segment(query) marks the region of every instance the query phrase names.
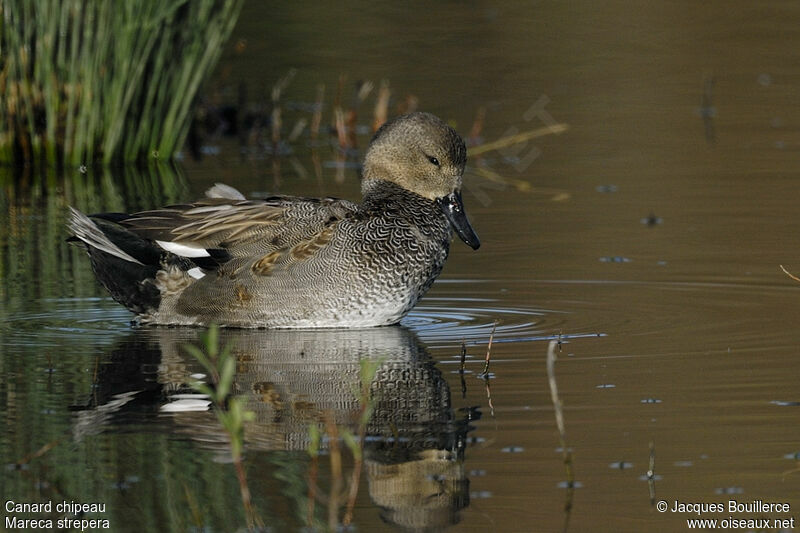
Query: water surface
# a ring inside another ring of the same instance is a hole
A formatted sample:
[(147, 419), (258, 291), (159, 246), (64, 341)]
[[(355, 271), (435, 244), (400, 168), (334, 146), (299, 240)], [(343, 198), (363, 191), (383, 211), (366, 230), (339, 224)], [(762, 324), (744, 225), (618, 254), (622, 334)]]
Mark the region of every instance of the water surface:
[[(445, 3), (409, 11), (400, 8), (320, 9), (246, 7), (234, 38), (247, 40), (229, 52), (210, 90), (223, 100), (244, 79), (253, 102), (292, 66), (299, 71), (284, 95), (286, 128), (309, 111), (318, 83), (326, 84), (326, 123), (340, 74), (346, 74), (346, 103), (355, 79), (390, 80), (395, 105), (413, 93), (422, 107), (451, 121), (466, 137), (479, 107), (486, 108), (483, 141), (544, 126), (551, 120), (570, 125), (566, 132), (470, 158), (463, 197), (483, 245), (476, 253), (456, 240), (441, 278), (399, 328), (345, 332), (228, 332), (225, 337), (237, 346), (237, 388), (257, 417), (246, 433), (245, 459), (255, 506), (273, 531), (298, 530), (307, 522), (308, 425), (326, 411), (345, 426), (358, 416), (358, 360), (381, 360), (374, 389), (381, 399), (370, 425), (354, 522), (358, 530), (560, 531), (684, 531), (690, 514), (657, 512), (654, 501), (717, 502), (759, 500), (790, 503), (790, 513), (738, 513), (734, 518), (792, 518), (800, 509), (797, 354), (800, 286), (779, 271), (779, 264), (800, 275), (795, 217), (798, 200), (798, 7), (731, 2), (723, 6), (651, 3), (639, 5), (541, 2), (461, 7)], [(131, 329), (128, 315), (95, 284), (84, 254), (63, 242), (66, 205), (91, 211), (142, 209), (193, 198), (217, 180), (255, 195), (273, 192), (358, 198), (357, 149), (344, 166), (326, 143), (312, 152), (306, 136), (291, 144), (291, 153), (274, 160), (255, 140), (242, 155), (236, 137), (206, 138), (206, 156), (199, 162), (186, 155), (179, 172), (67, 172), (56, 189), (3, 178), (0, 216), (0, 392), (4, 430), (0, 436), (3, 500), (103, 502), (114, 531), (228, 531), (244, 526), (239, 490), (223, 433), (209, 410), (164, 410), (187, 394), (186, 383), (201, 369), (179, 346), (197, 340), (197, 330)], [(547, 341), (563, 336), (556, 370), (576, 486), (568, 491), (545, 365)], [(373, 99), (361, 105), (359, 147), (367, 143)], [(489, 381), (480, 378), (489, 337), (494, 328)], [(331, 480), (326, 456), (322, 456), (320, 486)], [(467, 350), (465, 372), (460, 372), (462, 340)], [(314, 511), (325, 521), (324, 503)]]

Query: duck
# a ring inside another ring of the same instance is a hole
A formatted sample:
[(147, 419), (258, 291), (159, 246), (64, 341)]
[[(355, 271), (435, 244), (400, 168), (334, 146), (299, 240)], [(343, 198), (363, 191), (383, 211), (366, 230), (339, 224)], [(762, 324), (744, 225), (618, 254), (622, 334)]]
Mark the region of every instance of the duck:
[(335, 198), (313, 198), (277, 195), (251, 200), (230, 185), (216, 184), (198, 201), (134, 213), (104, 213), (87, 215), (70, 206), (67, 225), (73, 242), (87, 251), (95, 276), (115, 300), (135, 314), (134, 325), (193, 326), (247, 328), (359, 328), (397, 324), (413, 308), (443, 270), (454, 234), (474, 250), (481, 244), (464, 210), (462, 186), (467, 150), (457, 131), (431, 113), (415, 112), (392, 119), (376, 131), (365, 152), (361, 171), (361, 203)]

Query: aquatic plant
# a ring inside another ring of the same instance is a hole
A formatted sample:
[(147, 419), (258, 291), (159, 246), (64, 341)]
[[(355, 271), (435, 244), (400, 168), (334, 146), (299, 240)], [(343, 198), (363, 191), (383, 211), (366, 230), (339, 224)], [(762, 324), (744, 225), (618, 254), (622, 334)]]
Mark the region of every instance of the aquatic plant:
[(254, 419), (254, 413), (245, 409), (242, 400), (230, 396), (235, 376), (235, 358), (231, 353), (231, 345), (227, 344), (220, 350), (219, 345), (219, 327), (213, 324), (201, 337), (205, 351), (193, 345), (184, 345), (185, 351), (195, 358), (208, 372), (212, 385), (197, 381), (191, 385), (194, 389), (206, 395), (211, 399), (217, 418), (228, 436), (231, 447), (231, 455), (239, 484), (242, 501), (248, 526), (251, 530), (262, 525), (253, 505), (242, 457), (244, 442), (244, 423)]
[(237, 19), (244, 0), (130, 0), (123, 2), (83, 0), (6, 0), (0, 4), (0, 95), (0, 163), (12, 164), (85, 165), (98, 161), (105, 162), (171, 158), (182, 145), (189, 129), (193, 101), (201, 85), (216, 63)]
[[(315, 422), (309, 426), (309, 443), (306, 449), (312, 461), (309, 465), (307, 523), (308, 527), (314, 527), (314, 505), (319, 496), (317, 484), (318, 460), (323, 436), (327, 434), (327, 440), (331, 471), (331, 483), (327, 499), (328, 509), (328, 529), (335, 532), (340, 526), (338, 516), (341, 502), (345, 493), (343, 489), (347, 484), (344, 516), (341, 521), (341, 526), (346, 527), (351, 524), (363, 466), (364, 443), (366, 435), (366, 429), (374, 409), (375, 400), (372, 396), (371, 386), (381, 361), (362, 359), (360, 363), (360, 386), (357, 392), (359, 400), (359, 409), (355, 432), (335, 422), (332, 412), (323, 413), (324, 432)], [(351, 453), (353, 460), (353, 467), (349, 482), (345, 483), (342, 466), (343, 462), (341, 450), (340, 440)]]

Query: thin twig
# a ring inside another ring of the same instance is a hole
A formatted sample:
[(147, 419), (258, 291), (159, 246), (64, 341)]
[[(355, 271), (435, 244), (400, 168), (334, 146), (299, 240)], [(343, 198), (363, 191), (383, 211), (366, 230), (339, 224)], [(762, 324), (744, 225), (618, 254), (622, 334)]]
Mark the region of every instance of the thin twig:
[(276, 101), (271, 113), (271, 139), (273, 146), (273, 153), (277, 155), (278, 151), (277, 147), (280, 143), (282, 122), (280, 105)]
[(472, 127), (468, 136), (468, 142), (473, 145), (477, 146), (478, 144), (483, 127), (486, 113), (486, 108), (482, 106), (478, 108), (475, 119), (473, 123)]
[(556, 423), (562, 445), (566, 451), (565, 442), (565, 427), (563, 417), (563, 407), (559, 396), (555, 373), (555, 362), (557, 358), (556, 350), (558, 346), (558, 341), (550, 341), (548, 346), (547, 361), (547, 369), (550, 391), (551, 389), (551, 400), (554, 406)]
[(554, 408), (556, 424), (558, 429), (563, 461), (565, 467), (567, 478), (567, 491), (564, 510), (565, 516), (563, 531), (567, 531), (569, 520), (571, 513), (575, 484), (574, 474), (571, 451), (567, 445), (566, 438), (563, 414), (563, 406), (558, 391), (555, 373), (555, 362), (557, 358), (556, 350), (559, 343), (556, 341), (550, 341), (547, 354), (547, 370), (549, 385), (551, 392), (551, 398)]
[(797, 467), (783, 472), (782, 475), (782, 481), (785, 481), (785, 479), (788, 475), (800, 472), (800, 467)]
[(307, 120), (305, 118), (301, 118), (297, 120), (288, 137), (288, 142), (292, 143), (296, 141), (304, 131), (307, 124)]
[(465, 377), (465, 365), (467, 352), (466, 347), (465, 341), (462, 337), (460, 369), (459, 373), (460, 377), (461, 387), (462, 399), (466, 398), (467, 387)]
[[(342, 522), (343, 526), (347, 526), (351, 523), (354, 509), (359, 488), (360, 477), (363, 469), (363, 462), (362, 455), (358, 454), (354, 459), (354, 464), (350, 483), (348, 499), (344, 516)], [(359, 439), (359, 446), (363, 447), (364, 434), (360, 430)]]
[(558, 123), (556, 124), (507, 136), (497, 140), (468, 148), (468, 155), (471, 157), (487, 152), (510, 146), (536, 138), (552, 134), (559, 134), (568, 130), (569, 126), (564, 123)]
[(349, 139), (347, 135), (347, 131), (344, 112), (340, 106), (336, 106), (334, 110), (334, 118), (339, 147), (342, 150), (347, 150), (349, 147)]
[(315, 422), (310, 425), (309, 432), (309, 436), (310, 440), (308, 448), (308, 452), (311, 457), (311, 463), (309, 469), (308, 494), (307, 521), (307, 525), (310, 529), (313, 525), (314, 510), (317, 493), (317, 484), (319, 457), (319, 448), (321, 437), (319, 429)]
[(254, 529), (257, 525), (261, 525), (258, 517), (253, 508), (251, 495), (247, 481), (245, 469), (240, 456), (239, 456), (234, 459), (234, 464), (237, 477), (239, 484), (241, 497), (243, 504), (246, 519), (249, 529)]
[(490, 414), (494, 419), (494, 408), (491, 394), (490, 381), (489, 379), (485, 379), (485, 389), (487, 398), (487, 402), (490, 409)]
[(56, 439), (46, 444), (36, 451), (31, 453), (17, 461), (15, 464), (19, 466), (27, 464), (34, 459), (38, 458), (42, 456), (57, 445), (58, 445), (61, 439)]
[(339, 497), (341, 492), (343, 482), (342, 469), (342, 461), (341, 452), (339, 446), (339, 436), (338, 429), (331, 411), (326, 411), (325, 416), (326, 431), (329, 437), (329, 447), (331, 471), (332, 478), (328, 504), (328, 526), (331, 531), (335, 531), (338, 524)]
[(655, 471), (655, 448), (654, 441), (651, 440), (649, 444), (649, 467), (646, 475), (647, 479), (651, 506), (655, 505), (656, 501), (655, 482), (656, 478)]
[(312, 457), (309, 473), (308, 499), (307, 516), (307, 526), (312, 528), (316, 495), (316, 487), (318, 472), (318, 456)]
[(784, 265), (779, 265), (779, 266), (784, 273), (792, 279), (796, 281), (800, 282), (800, 278), (792, 274), (786, 269), (782, 266)]
[(564, 190), (553, 188), (535, 187), (525, 180), (505, 177), (494, 171), (484, 166), (479, 166), (474, 168), (475, 174), (491, 182), (500, 184), (504, 186), (512, 186), (520, 192), (549, 195), (551, 201), (563, 201), (570, 199), (570, 193)]
[(402, 115), (415, 112), (418, 108), (419, 100), (415, 95), (411, 94), (407, 94), (397, 105), (397, 109), (398, 115)]
[(388, 106), (391, 93), (388, 80), (381, 80), (374, 110), (373, 132), (378, 130), (387, 120), (388, 116)]
[(317, 87), (316, 98), (314, 106), (314, 111), (312, 117), (310, 129), (310, 135), (313, 143), (317, 140), (322, 119), (322, 111), (324, 103), (325, 85), (320, 83)]
[(489, 373), (489, 368), (493, 339), (497, 326), (497, 322), (495, 321), (489, 338), (487, 350), (485, 358), (485, 365), (482, 374), (483, 377), (488, 377)]
[(99, 362), (99, 355), (95, 360), (94, 370), (93, 371), (92, 384), (96, 386), (98, 384)]
[(371, 376), (365, 375), (365, 367), (362, 363), (362, 376), (360, 392), (360, 401), (358, 435), (357, 447), (351, 450), (354, 456), (354, 465), (350, 485), (350, 489), (344, 517), (341, 523), (346, 527), (351, 523), (354, 509), (359, 488), (360, 480), (363, 467), (363, 453), (366, 434), (367, 424), (371, 415), (372, 409), (371, 386), (377, 366), (372, 369)]
[(193, 525), (200, 530), (204, 529), (203, 526), (203, 516), (199, 506), (197, 500), (191, 492), (188, 485), (184, 482), (183, 484), (184, 492), (194, 523)]

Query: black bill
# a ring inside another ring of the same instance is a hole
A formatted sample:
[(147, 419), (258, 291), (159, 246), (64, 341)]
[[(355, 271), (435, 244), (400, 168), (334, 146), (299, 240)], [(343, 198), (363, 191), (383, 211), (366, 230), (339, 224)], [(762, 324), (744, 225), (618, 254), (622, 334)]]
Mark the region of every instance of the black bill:
[(456, 191), (447, 196), (436, 200), (439, 206), (442, 210), (460, 239), (473, 249), (478, 249), (480, 245), (479, 239), (470, 224), (465, 213), (462, 200), (461, 193)]

